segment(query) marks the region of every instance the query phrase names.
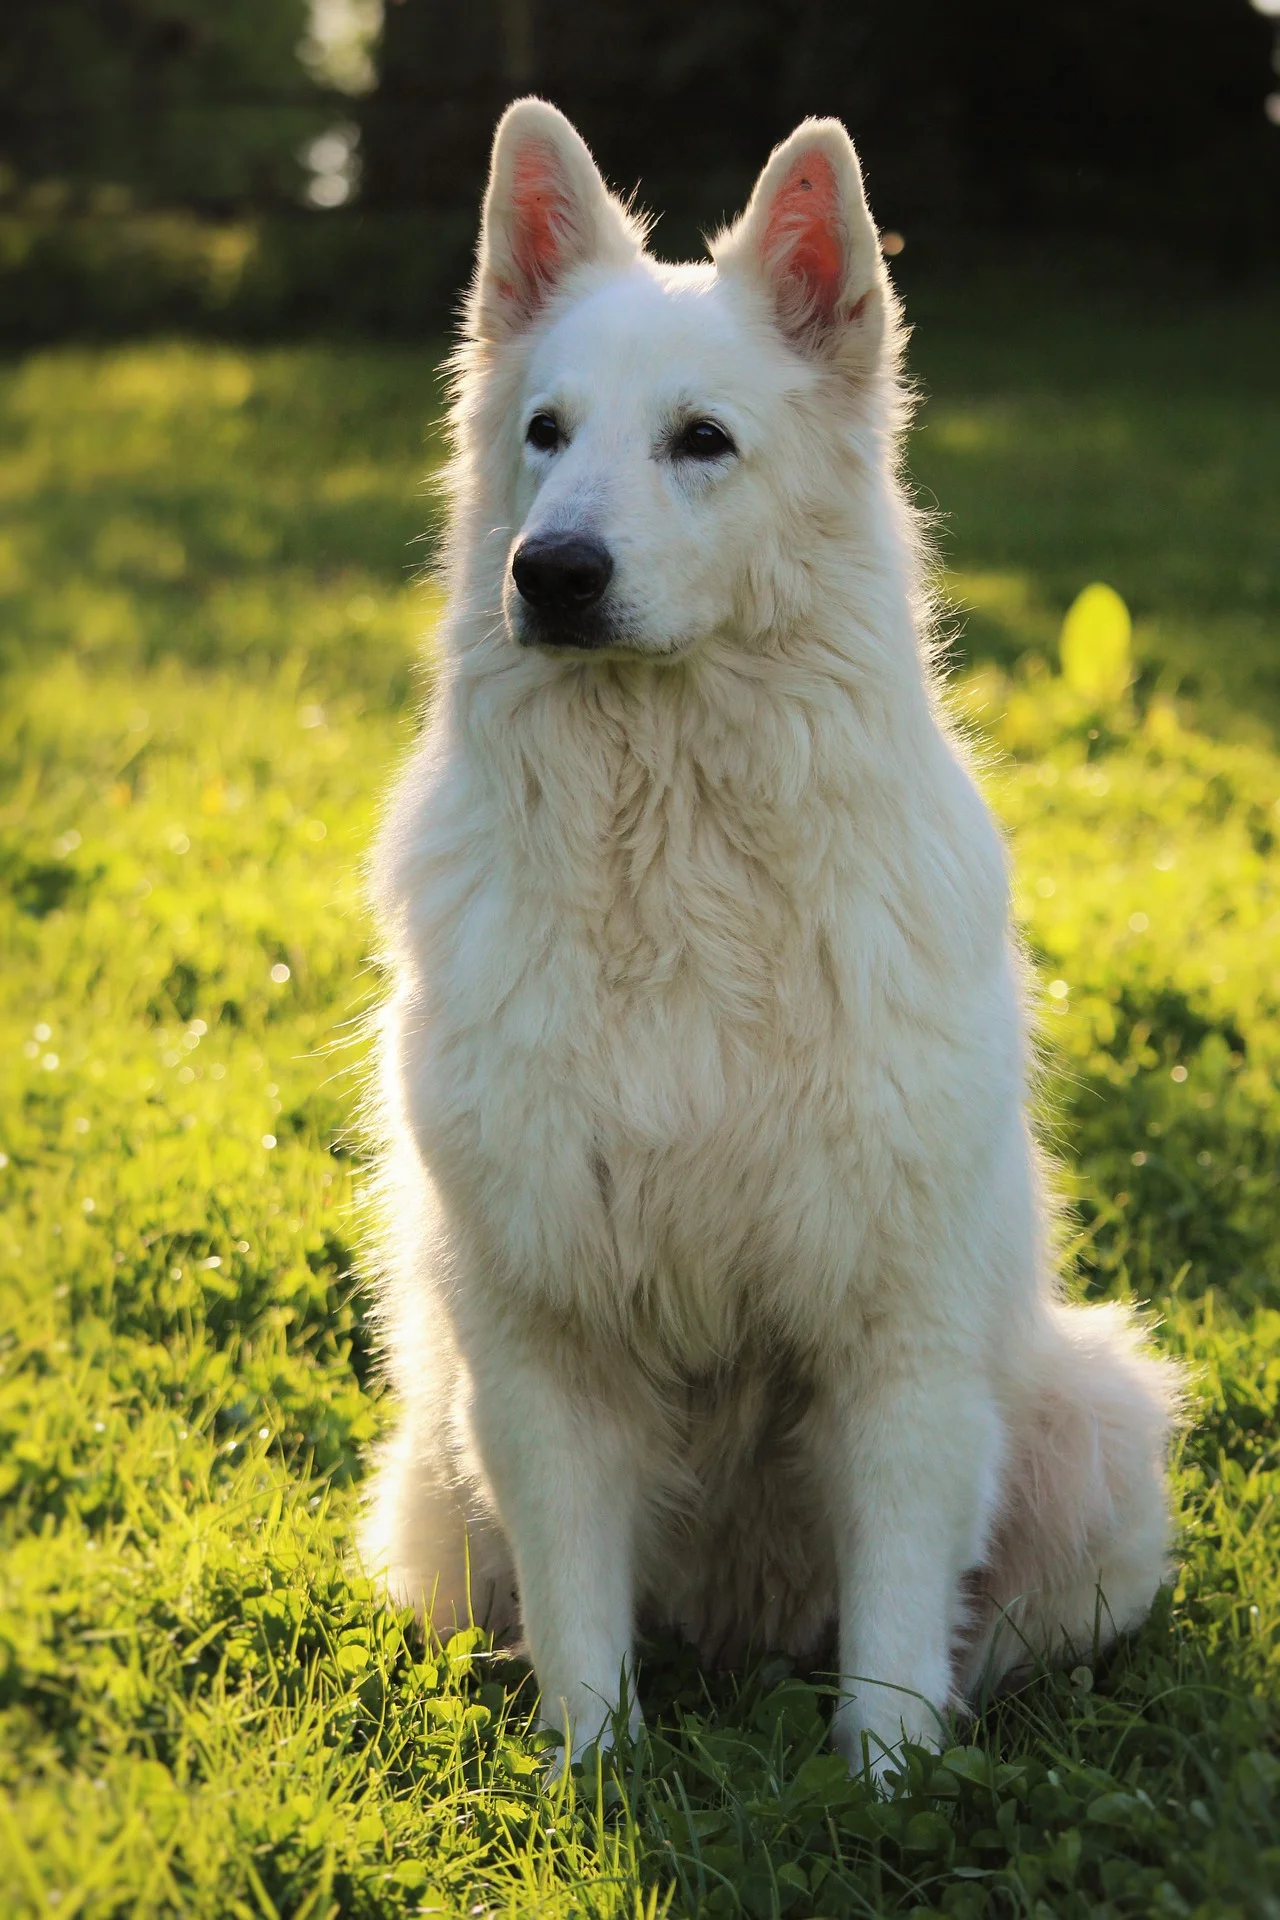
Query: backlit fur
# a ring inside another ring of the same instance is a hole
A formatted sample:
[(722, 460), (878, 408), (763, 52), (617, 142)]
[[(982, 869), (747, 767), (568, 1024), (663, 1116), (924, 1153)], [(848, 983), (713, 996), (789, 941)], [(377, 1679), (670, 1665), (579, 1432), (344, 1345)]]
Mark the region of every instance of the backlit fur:
[[(1143, 1618), (1166, 1568), (1165, 1457), (1176, 1383), (1121, 1310), (1064, 1305), (1053, 1271), (1041, 1172), (1026, 1116), (1029, 1044), (1002, 842), (938, 705), (919, 530), (898, 478), (898, 321), (848, 137), (835, 122), (806, 123), (770, 161), (747, 213), (702, 266), (660, 264), (555, 110), (523, 101), (500, 127), (467, 335), (457, 359), (444, 615), (429, 721), (390, 803), (376, 856), (376, 900), (393, 981), (380, 1035), (382, 1330), (400, 1422), (373, 1479), (363, 1553), (442, 1630), (474, 1616), (529, 1645), (549, 1720), (581, 1747), (620, 1698), (638, 1624), (674, 1623), (717, 1661), (768, 1647), (838, 1663), (843, 1691), (832, 1734), (852, 1762), (940, 1732), (942, 1715), (981, 1685), (1042, 1656), (1079, 1655)], [(591, 654), (525, 644), (509, 559), (522, 536), (586, 529), (614, 555), (609, 643)], [(688, 415), (713, 416), (734, 438), (731, 463), (683, 471), (666, 449)], [(565, 422), (566, 444), (550, 455), (523, 443), (539, 408)]]

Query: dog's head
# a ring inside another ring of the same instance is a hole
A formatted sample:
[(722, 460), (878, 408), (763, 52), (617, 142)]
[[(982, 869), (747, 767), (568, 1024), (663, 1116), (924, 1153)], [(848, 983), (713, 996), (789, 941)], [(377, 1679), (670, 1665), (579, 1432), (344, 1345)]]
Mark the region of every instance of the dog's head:
[(874, 423), (892, 301), (852, 142), (838, 121), (807, 121), (770, 157), (742, 219), (713, 243), (710, 263), (669, 267), (646, 254), (639, 225), (608, 191), (583, 141), (557, 109), (528, 99), (509, 109), (497, 130), (469, 316), (464, 425), (483, 475), (484, 509), (502, 528), (505, 633), (520, 646), (580, 659), (587, 653), (678, 658), (714, 636), (745, 644), (804, 616), (833, 530)]

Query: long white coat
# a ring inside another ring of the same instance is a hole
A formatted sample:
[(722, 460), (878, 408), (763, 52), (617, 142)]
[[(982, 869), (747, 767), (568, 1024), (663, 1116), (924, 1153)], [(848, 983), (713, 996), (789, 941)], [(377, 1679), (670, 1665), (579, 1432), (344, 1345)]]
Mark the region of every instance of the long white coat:
[[(716, 1660), (771, 1646), (839, 1664), (838, 1746), (880, 1767), (899, 1738), (935, 1738), (950, 1705), (1026, 1660), (1091, 1648), (1144, 1616), (1168, 1551), (1164, 1455), (1176, 1384), (1120, 1311), (1059, 1301), (1039, 1166), (1027, 1119), (1028, 1044), (1003, 845), (937, 703), (917, 528), (897, 478), (897, 317), (848, 137), (836, 122), (808, 122), (771, 158), (745, 216), (701, 268), (656, 263), (567, 122), (541, 102), (522, 102), (500, 125), (454, 412), (445, 615), (430, 719), (386, 814), (375, 891), (394, 983), (382, 1023), (377, 1115), (383, 1149), (382, 1328), (401, 1421), (374, 1479), (363, 1551), (441, 1630), (473, 1613), (530, 1648), (549, 1720), (581, 1747), (626, 1691), (637, 1623), (674, 1622)], [(567, 649), (535, 623), (509, 572), (521, 540), (586, 531), (612, 555), (605, 642)], [(689, 421), (712, 421), (730, 449), (711, 461), (681, 453)]]

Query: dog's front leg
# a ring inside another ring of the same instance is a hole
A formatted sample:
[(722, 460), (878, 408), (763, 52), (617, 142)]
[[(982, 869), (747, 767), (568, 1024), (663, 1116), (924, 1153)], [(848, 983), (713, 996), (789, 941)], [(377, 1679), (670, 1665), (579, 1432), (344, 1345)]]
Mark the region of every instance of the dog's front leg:
[(963, 1572), (981, 1561), (998, 1498), (1004, 1428), (995, 1402), (967, 1355), (931, 1348), (927, 1333), (920, 1330), (918, 1342), (876, 1340), (843, 1378), (831, 1377), (816, 1403), (814, 1439), (836, 1550), (841, 1699), (833, 1719), (832, 1739), (856, 1772), (863, 1764), (863, 1734), (876, 1778), (894, 1769), (901, 1741), (937, 1745), (952, 1698), (952, 1646), (960, 1615), (960, 1583)]
[[(573, 1758), (596, 1738), (610, 1739), (612, 1717), (632, 1682), (633, 1560), (639, 1481), (639, 1448), (624, 1421), (584, 1380), (575, 1356), (552, 1345), (508, 1337), (491, 1343), (482, 1372), (473, 1375), (472, 1428), (514, 1556), (525, 1636), (539, 1684), (543, 1725), (566, 1734)], [(638, 1726), (638, 1709), (630, 1702), (631, 1723)]]

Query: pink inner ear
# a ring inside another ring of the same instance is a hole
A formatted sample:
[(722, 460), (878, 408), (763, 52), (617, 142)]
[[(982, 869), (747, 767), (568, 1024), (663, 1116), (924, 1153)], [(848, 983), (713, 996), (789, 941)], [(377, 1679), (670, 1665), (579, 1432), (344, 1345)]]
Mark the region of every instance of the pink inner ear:
[(842, 290), (845, 274), (840, 197), (835, 169), (825, 155), (816, 151), (799, 157), (774, 195), (764, 233), (764, 255), (778, 273), (802, 285), (808, 303), (824, 317), (832, 315)]
[(539, 142), (529, 141), (520, 149), (515, 161), (512, 180), (513, 254), (515, 264), (533, 287), (552, 281), (561, 262), (563, 237), (572, 215), (570, 201), (553, 151)]

